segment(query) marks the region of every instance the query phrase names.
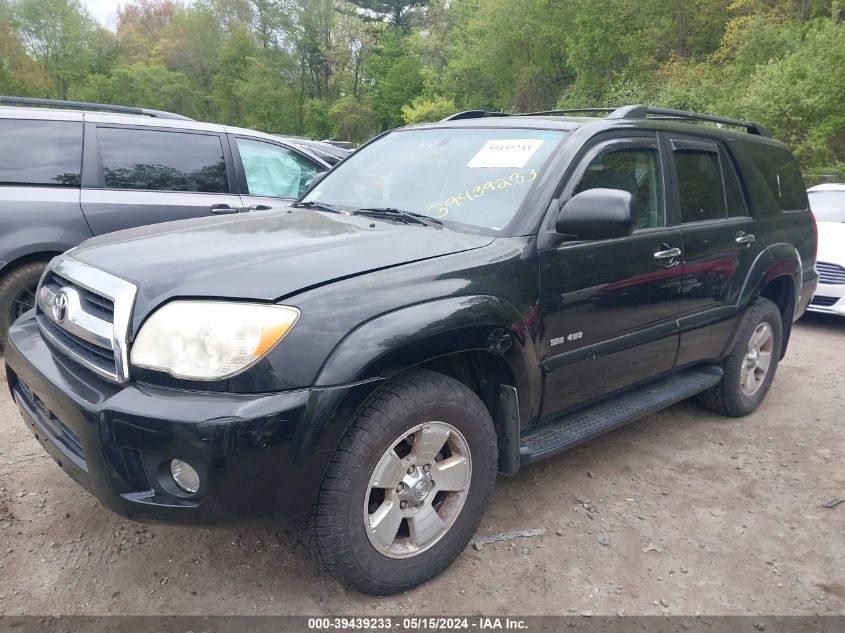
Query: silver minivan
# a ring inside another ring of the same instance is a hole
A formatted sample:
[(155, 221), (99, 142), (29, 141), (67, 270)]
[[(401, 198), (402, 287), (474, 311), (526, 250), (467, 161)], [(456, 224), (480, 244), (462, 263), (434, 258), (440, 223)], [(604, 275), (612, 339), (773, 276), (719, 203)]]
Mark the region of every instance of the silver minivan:
[(328, 162), (305, 146), (258, 131), (195, 121), (174, 113), (128, 107), (65, 101), (0, 97), (0, 125), (0, 221), (0, 346), (11, 322), (34, 305), (34, 293), (43, 269), (51, 258), (95, 235), (133, 227), (181, 219), (264, 210), (286, 206), (308, 187), (314, 176), (331, 168)]

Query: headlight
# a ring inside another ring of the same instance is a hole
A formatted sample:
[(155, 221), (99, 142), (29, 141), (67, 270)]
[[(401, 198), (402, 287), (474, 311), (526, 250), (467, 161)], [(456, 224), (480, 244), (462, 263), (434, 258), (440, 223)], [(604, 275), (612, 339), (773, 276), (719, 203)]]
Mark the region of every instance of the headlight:
[(242, 371), (267, 353), (287, 334), (299, 318), (299, 310), (293, 307), (216, 301), (173, 301), (158, 309), (143, 325), (132, 348), (130, 359), (132, 365), (166, 372), (177, 378), (197, 380), (213, 380), (227, 378)]

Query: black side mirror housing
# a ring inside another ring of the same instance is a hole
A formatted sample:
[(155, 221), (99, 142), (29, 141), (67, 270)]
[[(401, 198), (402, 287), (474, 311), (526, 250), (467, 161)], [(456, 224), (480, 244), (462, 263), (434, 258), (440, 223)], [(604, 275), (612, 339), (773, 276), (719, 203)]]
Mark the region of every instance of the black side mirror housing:
[(633, 231), (636, 224), (634, 201), (632, 194), (626, 191), (615, 189), (596, 188), (584, 191), (572, 197), (560, 210), (556, 223), (556, 229), (558, 233), (588, 240), (610, 239), (630, 235)]

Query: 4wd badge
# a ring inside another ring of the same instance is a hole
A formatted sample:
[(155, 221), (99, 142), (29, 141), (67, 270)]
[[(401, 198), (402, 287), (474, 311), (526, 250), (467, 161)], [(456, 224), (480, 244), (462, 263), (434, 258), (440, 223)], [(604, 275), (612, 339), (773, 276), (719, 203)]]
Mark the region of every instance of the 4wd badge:
[(567, 342), (571, 342), (579, 340), (583, 337), (583, 332), (575, 332), (564, 336), (551, 339), (550, 346), (553, 347)]

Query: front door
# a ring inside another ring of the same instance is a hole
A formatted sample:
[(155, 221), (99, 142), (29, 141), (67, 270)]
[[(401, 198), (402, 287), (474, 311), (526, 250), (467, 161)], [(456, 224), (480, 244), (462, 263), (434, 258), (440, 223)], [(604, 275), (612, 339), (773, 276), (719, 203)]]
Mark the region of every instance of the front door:
[(676, 185), (674, 194), (680, 217), (684, 256), (679, 313), (681, 339), (678, 360), (679, 366), (719, 357), (725, 340), (729, 341), (742, 281), (748, 276), (744, 273), (765, 247), (762, 239), (758, 239), (755, 221), (748, 213), (733, 163), (726, 149), (714, 141), (682, 136), (670, 136), (667, 143), (672, 149), (673, 174)]
[(545, 379), (541, 418), (548, 419), (600, 397), (672, 370), (678, 346), (677, 315), (682, 256), (680, 230), (667, 224), (664, 167), (656, 135), (601, 141), (586, 153), (565, 192), (563, 200), (590, 188), (608, 188), (629, 191), (634, 197), (638, 218), (635, 232), (628, 237), (594, 241), (564, 242), (540, 253), (540, 270), (542, 337), (539, 350)]

